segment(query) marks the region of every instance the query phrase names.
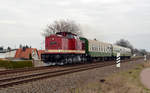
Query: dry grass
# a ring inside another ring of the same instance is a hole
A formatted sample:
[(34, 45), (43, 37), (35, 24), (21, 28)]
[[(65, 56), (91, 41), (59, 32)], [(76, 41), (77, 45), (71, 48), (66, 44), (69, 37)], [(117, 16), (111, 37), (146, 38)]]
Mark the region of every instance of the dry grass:
[(146, 61), (144, 65), (142, 66), (145, 68), (150, 67), (150, 61)]
[(24, 61), (14, 61), (4, 60), (0, 60), (0, 68), (12, 69), (21, 68), (29, 67), (33, 67), (33, 65), (32, 61), (28, 60)]
[(150, 93), (150, 90), (145, 88), (141, 83), (139, 77), (139, 75), (143, 68), (150, 67), (150, 63), (146, 62), (148, 63), (142, 64), (144, 65), (139, 65), (134, 69), (124, 72), (117, 73), (105, 78), (104, 80), (100, 80), (99, 82), (95, 82), (91, 84), (89, 84), (85, 86), (75, 89), (73, 89), (72, 88), (71, 93)]
[(106, 83), (105, 81), (102, 85), (101, 83), (101, 93), (150, 93), (150, 90), (145, 88), (144, 87), (141, 83), (140, 80), (140, 73), (144, 67), (149, 65), (145, 64), (143, 65), (145, 66), (141, 65), (137, 66), (135, 69), (127, 71), (128, 72), (122, 72), (118, 74), (115, 74), (111, 76), (106, 78)]
[(132, 82), (130, 82), (130, 80), (125, 77), (121, 75), (116, 75), (118, 76), (114, 76), (107, 78), (106, 82), (103, 84), (101, 84), (101, 93), (145, 93), (143, 89), (137, 86)]

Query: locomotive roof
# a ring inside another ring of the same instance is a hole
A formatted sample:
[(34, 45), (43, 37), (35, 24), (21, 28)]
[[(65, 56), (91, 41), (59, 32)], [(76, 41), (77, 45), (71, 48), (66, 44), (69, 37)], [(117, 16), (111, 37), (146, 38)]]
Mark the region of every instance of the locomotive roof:
[(129, 48), (125, 47), (114, 44), (113, 43), (113, 47), (116, 48), (120, 48), (123, 49), (121, 48), (128, 50), (132, 50)]
[(70, 32), (58, 32), (55, 34), (66, 34), (64, 35), (71, 34), (77, 36), (77, 35)]

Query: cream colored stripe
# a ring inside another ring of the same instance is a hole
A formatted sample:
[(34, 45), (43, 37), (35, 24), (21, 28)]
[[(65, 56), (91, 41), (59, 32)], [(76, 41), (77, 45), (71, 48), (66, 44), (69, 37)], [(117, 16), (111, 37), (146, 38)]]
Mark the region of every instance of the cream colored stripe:
[(68, 53), (66, 52), (70, 53), (74, 52), (75, 53), (85, 53), (85, 51), (81, 50), (48, 50), (48, 52), (53, 52), (53, 53), (57, 52), (61, 52)]

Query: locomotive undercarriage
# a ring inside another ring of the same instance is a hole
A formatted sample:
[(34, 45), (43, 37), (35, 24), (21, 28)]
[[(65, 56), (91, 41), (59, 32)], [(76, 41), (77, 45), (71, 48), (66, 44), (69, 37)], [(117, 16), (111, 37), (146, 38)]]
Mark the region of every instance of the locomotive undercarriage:
[[(111, 56), (113, 57), (108, 56), (110, 57), (91, 57), (84, 54), (42, 54), (41, 58), (42, 56), (42, 61), (48, 65), (60, 65), (71, 64), (75, 64), (88, 62), (92, 62), (92, 61), (96, 62), (107, 61), (116, 60), (116, 57)], [(124, 56), (120, 57), (121, 60), (128, 59), (130, 58), (130, 56), (128, 57), (122, 57)]]
[(41, 58), (42, 56), (42, 61), (45, 61), (43, 62), (49, 65), (59, 65), (72, 64), (83, 63), (87, 61), (86, 56), (83, 54), (42, 54)]

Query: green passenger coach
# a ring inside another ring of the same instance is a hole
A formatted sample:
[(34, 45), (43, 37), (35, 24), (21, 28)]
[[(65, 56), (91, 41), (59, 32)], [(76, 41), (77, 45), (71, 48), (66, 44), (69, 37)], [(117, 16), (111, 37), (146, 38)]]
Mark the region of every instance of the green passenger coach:
[(131, 49), (123, 47), (116, 45), (112, 45), (113, 47), (112, 46), (113, 51), (112, 49), (113, 53), (112, 55), (115, 57), (117, 56), (117, 53), (120, 53), (120, 56), (123, 57), (128, 57), (132, 56)]
[(102, 42), (95, 40), (88, 40), (89, 46), (88, 48), (89, 54), (91, 57), (111, 57), (112, 55), (112, 49), (110, 48), (112, 48), (111, 45), (112, 44)]
[(94, 58), (98, 59), (97, 58), (102, 60), (106, 60), (104, 59), (108, 60), (112, 59), (116, 59), (117, 53), (120, 53), (121, 58), (130, 58), (132, 56), (131, 51), (131, 49), (123, 47), (116, 45), (112, 45), (112, 44), (99, 41), (95, 40), (89, 40), (85, 38), (81, 37), (80, 36), (80, 41), (81, 39), (84, 43), (84, 46), (83, 44), (85, 51), (85, 53), (88, 58), (91, 58), (96, 59)]

